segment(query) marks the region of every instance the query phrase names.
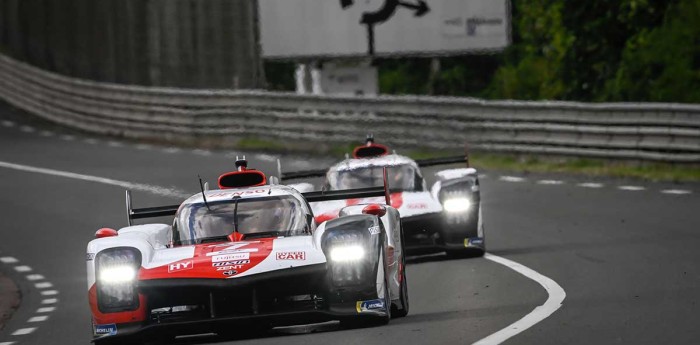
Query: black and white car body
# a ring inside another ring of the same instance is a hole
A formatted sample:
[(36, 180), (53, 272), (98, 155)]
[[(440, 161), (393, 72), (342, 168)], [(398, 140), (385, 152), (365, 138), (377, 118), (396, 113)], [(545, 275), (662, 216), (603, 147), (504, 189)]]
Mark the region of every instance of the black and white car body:
[(340, 217), (317, 224), (308, 202), (370, 197), (386, 195), (386, 188), (367, 188), (341, 191), (301, 193), (290, 187), (268, 183), (264, 173), (246, 168), (246, 161), (236, 161), (238, 170), (219, 177), (219, 189), (195, 194), (179, 205), (133, 209), (127, 192), (128, 220), (153, 217), (174, 216), (173, 225), (159, 224), (131, 225), (120, 230), (100, 229), (87, 248), (88, 297), (91, 309), (95, 341), (133, 343), (146, 338), (210, 332), (226, 334), (244, 333), (248, 330), (329, 320), (353, 323), (387, 323), (391, 316), (405, 316), (409, 311), (400, 216), (397, 210), (381, 201), (342, 208)]
[[(319, 177), (325, 177), (322, 190), (339, 190), (349, 188), (360, 188), (383, 184), (383, 169), (387, 169), (391, 205), (400, 211), (407, 250), (411, 253), (442, 251), (457, 255), (483, 255), (486, 248), (483, 219), (481, 213), (480, 185), (476, 169), (467, 166), (439, 171), (435, 175), (435, 182), (429, 189), (421, 172), (421, 167), (469, 162), (466, 156), (421, 160), (416, 161), (408, 157), (389, 152), (387, 146), (376, 144), (370, 136), (366, 144), (355, 149), (352, 158), (348, 158), (326, 169), (322, 170), (281, 173), (283, 180)], [(312, 203), (313, 212), (319, 220), (327, 220), (338, 216), (341, 209), (354, 203), (375, 202), (377, 198), (368, 198)], [(303, 191), (315, 190), (314, 186), (308, 182), (291, 185)]]

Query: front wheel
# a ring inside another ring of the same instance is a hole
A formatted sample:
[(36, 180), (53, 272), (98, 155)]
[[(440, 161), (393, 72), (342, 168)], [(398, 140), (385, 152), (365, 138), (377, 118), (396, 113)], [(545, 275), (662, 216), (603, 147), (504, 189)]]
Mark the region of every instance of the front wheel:
[(404, 317), (408, 315), (409, 309), (409, 303), (407, 283), (405, 275), (405, 270), (402, 274), (402, 282), (400, 290), (400, 301), (401, 307), (392, 312), (392, 317)]
[(391, 297), (389, 293), (389, 287), (384, 265), (384, 248), (382, 248), (378, 262), (377, 273), (377, 279), (382, 278), (384, 283), (383, 286), (383, 298), (378, 296), (378, 299), (383, 299), (384, 307), (386, 311), (384, 315), (360, 315), (347, 319), (341, 320), (341, 327), (346, 328), (351, 328), (368, 327), (385, 325), (389, 323), (392, 313), (392, 308)]

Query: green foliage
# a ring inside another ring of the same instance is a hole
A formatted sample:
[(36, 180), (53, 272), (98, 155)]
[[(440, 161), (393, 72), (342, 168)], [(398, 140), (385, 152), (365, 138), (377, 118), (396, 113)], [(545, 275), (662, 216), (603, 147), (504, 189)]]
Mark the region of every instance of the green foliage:
[(700, 24), (700, 2), (693, 0), (684, 0), (671, 8), (666, 14), (662, 26), (643, 30), (626, 43), (620, 67), (613, 78), (607, 82), (605, 100), (624, 101), (644, 100), (666, 102), (700, 102)]
[(379, 68), (379, 88), (381, 93), (394, 94), (423, 94), (427, 93), (427, 83), (429, 71), (429, 62), (427, 59), (407, 58), (409, 59), (386, 59), (377, 61)]
[(264, 69), (267, 81), (267, 89), (275, 91), (294, 91), (296, 86), (295, 75), (295, 65), (290, 62), (268, 61), (264, 63)]

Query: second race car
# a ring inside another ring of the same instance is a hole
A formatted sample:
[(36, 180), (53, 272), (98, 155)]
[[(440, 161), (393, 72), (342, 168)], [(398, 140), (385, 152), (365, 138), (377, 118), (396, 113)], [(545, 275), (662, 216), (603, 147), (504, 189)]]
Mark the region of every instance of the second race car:
[[(364, 188), (384, 184), (384, 168), (388, 171), (388, 185), (390, 192), (391, 205), (400, 211), (406, 242), (408, 252), (421, 253), (435, 251), (445, 251), (449, 254), (458, 256), (467, 255), (481, 256), (487, 248), (482, 214), (479, 179), (476, 170), (468, 166), (468, 156), (463, 156), (421, 160), (414, 160), (408, 157), (389, 152), (389, 147), (375, 143), (373, 137), (369, 135), (365, 144), (354, 149), (352, 156), (334, 165), (327, 169), (280, 173), (281, 178), (286, 181), (294, 179), (317, 177), (326, 177), (321, 190), (340, 190), (350, 188)], [(337, 217), (342, 208), (357, 203), (376, 202), (377, 198), (365, 198), (312, 203), (313, 210), (319, 222)], [(420, 168), (454, 163), (466, 163), (466, 167), (443, 170), (435, 173), (436, 182), (429, 189)], [(292, 186), (302, 191), (307, 191), (315, 189), (311, 183), (299, 183)]]

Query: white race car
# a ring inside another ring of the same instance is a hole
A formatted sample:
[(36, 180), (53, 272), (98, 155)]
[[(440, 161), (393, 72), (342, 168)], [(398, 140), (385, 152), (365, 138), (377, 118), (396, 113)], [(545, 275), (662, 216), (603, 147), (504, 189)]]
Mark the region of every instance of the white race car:
[[(352, 325), (388, 323), (390, 317), (405, 316), (409, 308), (400, 217), (398, 211), (381, 201), (344, 207), (337, 218), (316, 224), (309, 202), (386, 196), (386, 188), (367, 188), (341, 191), (301, 193), (290, 187), (269, 183), (262, 172), (246, 168), (246, 160), (237, 160), (237, 171), (221, 175), (218, 180), (219, 190), (202, 191), (186, 200), (180, 205), (132, 209), (130, 195), (127, 191), (127, 206), (130, 226), (117, 230), (105, 228), (98, 230), (95, 238), (87, 245), (87, 275), (94, 339), (98, 343), (133, 343), (145, 340), (172, 338), (177, 335), (214, 332), (227, 336), (283, 325), (303, 324), (335, 319)], [(133, 219), (175, 215), (173, 225), (161, 224), (130, 225)]]
[[(468, 166), (468, 156), (450, 157), (415, 161), (405, 156), (389, 153), (388, 147), (374, 143), (373, 136), (368, 136), (366, 144), (355, 148), (352, 156), (326, 169), (295, 172), (280, 173), (281, 179), (286, 180), (319, 177), (325, 177), (325, 182), (321, 189), (330, 191), (351, 188), (363, 188), (385, 184), (384, 168), (388, 171), (388, 182), (391, 205), (400, 211), (406, 243), (406, 248), (409, 253), (418, 253), (436, 251), (445, 251), (449, 254), (457, 256), (468, 255), (479, 256), (484, 254), (486, 247), (484, 226), (481, 215), (480, 187), (477, 171)], [(376, 197), (311, 203), (318, 222), (336, 218), (343, 208), (358, 203), (378, 202)], [(457, 163), (467, 163), (466, 167), (439, 171), (435, 175), (436, 181), (429, 190), (419, 167), (423, 167)], [(310, 182), (291, 185), (301, 191), (310, 191), (316, 189)]]

